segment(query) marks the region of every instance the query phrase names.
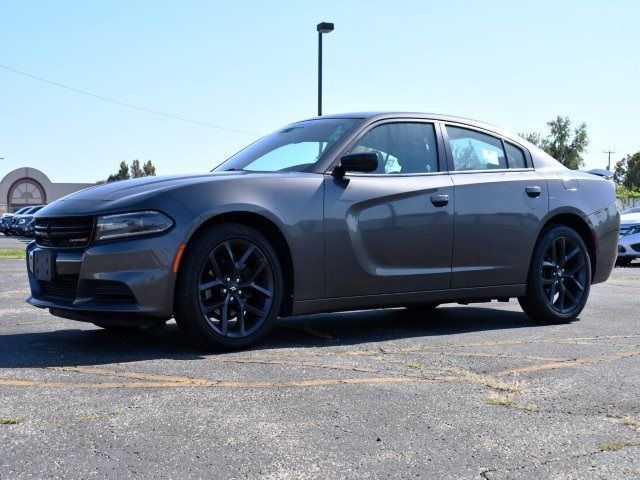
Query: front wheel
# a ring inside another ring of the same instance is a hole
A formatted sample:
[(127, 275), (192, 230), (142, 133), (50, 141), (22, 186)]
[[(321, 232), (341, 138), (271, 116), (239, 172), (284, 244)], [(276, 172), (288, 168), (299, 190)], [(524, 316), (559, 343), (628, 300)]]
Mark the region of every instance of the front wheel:
[(276, 252), (263, 235), (248, 226), (237, 224), (219, 224), (211, 227), (197, 236), (187, 247), (177, 280), (174, 314), (179, 327), (194, 341), (206, 347), (220, 349), (235, 349), (245, 347), (255, 343), (264, 337), (272, 327), (278, 315), (283, 296), (283, 275)]
[(542, 235), (535, 248), (529, 271), (525, 296), (517, 299), (526, 314), (531, 318), (542, 323), (556, 324), (569, 322), (575, 319), (584, 308), (590, 291), (591, 275), (591, 264), (587, 248), (581, 237), (571, 228), (564, 226), (553, 226)]

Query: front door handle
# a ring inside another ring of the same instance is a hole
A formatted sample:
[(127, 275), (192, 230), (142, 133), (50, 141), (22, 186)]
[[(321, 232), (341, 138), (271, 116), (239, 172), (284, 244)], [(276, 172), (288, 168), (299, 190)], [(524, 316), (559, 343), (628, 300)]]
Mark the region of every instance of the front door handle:
[(538, 186), (527, 186), (525, 189), (526, 193), (528, 196), (533, 198), (538, 197), (541, 195), (541, 188)]
[(446, 194), (433, 194), (435, 195), (431, 195), (430, 199), (432, 204), (437, 207), (442, 207), (447, 205), (449, 201), (449, 196)]

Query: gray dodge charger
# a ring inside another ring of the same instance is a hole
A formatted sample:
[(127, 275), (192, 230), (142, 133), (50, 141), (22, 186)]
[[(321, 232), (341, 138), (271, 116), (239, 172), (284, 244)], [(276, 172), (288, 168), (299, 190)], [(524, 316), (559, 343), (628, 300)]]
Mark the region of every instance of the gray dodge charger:
[(35, 241), (27, 247), (27, 263), (31, 294), (27, 302), (64, 318), (91, 322), (107, 329), (162, 323), (174, 317), (182, 331), (205, 347), (238, 348), (255, 343), (267, 334), (278, 316), (385, 307), (430, 308), (449, 302), (485, 302), (517, 298), (527, 316), (544, 323), (570, 322), (580, 314), (587, 300), (591, 284), (606, 281), (616, 261), (619, 227), (613, 182), (604, 176), (569, 170), (535, 146), (499, 128), (467, 119), (440, 115), (405, 113), (355, 113), (316, 118), (288, 125), (245, 148), (209, 173), (130, 180), (89, 188), (48, 205), (36, 214)]

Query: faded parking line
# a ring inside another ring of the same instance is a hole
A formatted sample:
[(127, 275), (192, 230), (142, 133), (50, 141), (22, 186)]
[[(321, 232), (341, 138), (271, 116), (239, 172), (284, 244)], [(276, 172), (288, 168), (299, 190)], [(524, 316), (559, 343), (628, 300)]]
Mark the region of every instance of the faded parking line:
[[(0, 386), (54, 388), (166, 388), (189, 387), (230, 388), (262, 388), (331, 386), (338, 385), (422, 382), (463, 382), (490, 385), (491, 376), (466, 372), (462, 374), (428, 376), (414, 375), (393, 375), (350, 377), (333, 379), (321, 378), (282, 380), (231, 381), (149, 373), (92, 367), (76, 366), (64, 366), (62, 367), (49, 367), (48, 370), (122, 378), (139, 381), (125, 382), (83, 382), (49, 381), (14, 379), (0, 379)], [(503, 370), (495, 376), (507, 376), (606, 363), (640, 355), (640, 348), (606, 355), (577, 359), (570, 359)], [(291, 361), (264, 359), (237, 359), (235, 360), (216, 360), (225, 363), (247, 363), (334, 369), (378, 374), (384, 373), (372, 368), (304, 361)]]

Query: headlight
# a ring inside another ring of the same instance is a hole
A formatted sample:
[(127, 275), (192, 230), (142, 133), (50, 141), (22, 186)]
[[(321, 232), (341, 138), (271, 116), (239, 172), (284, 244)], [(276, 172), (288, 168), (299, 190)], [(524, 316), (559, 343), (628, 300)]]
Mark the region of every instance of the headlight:
[(26, 219), (19, 219), (18, 224), (22, 225), (23, 224), (26, 222)]
[(101, 216), (97, 217), (95, 240), (97, 241), (160, 233), (169, 229), (173, 225), (173, 221), (162, 213), (153, 211), (136, 212), (110, 215)]

